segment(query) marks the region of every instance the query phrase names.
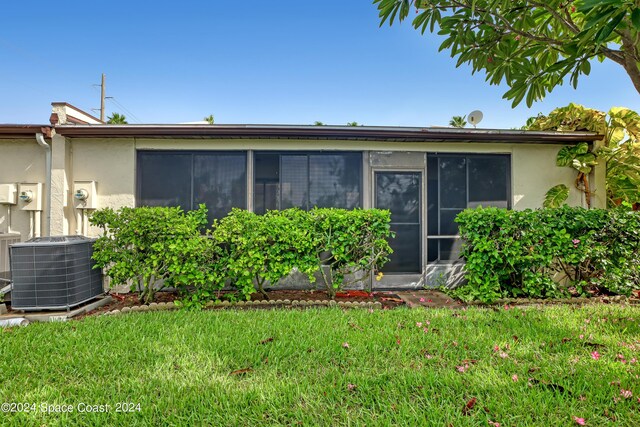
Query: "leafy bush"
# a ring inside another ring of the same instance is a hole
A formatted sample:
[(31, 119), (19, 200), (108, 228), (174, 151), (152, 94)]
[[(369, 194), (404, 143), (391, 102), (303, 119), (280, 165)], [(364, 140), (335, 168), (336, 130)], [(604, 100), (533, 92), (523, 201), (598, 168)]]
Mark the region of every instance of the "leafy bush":
[(212, 240), (201, 234), (201, 229), (207, 225), (207, 210), (202, 204), (198, 210), (184, 213), (180, 207), (170, 208), (160, 207), (122, 208), (117, 211), (108, 208), (96, 211), (90, 218), (91, 223), (103, 229), (103, 235), (95, 241), (93, 258), (97, 268), (104, 268), (106, 274), (111, 280), (112, 285), (131, 284), (132, 291), (139, 290), (141, 300), (147, 303), (152, 302), (156, 291), (168, 286), (181, 287), (216, 283), (212, 260), (215, 255), (216, 247)]
[[(370, 278), (372, 273), (381, 268), (388, 260), (387, 256), (393, 252), (388, 243), (388, 239), (393, 236), (390, 230), (390, 214), (389, 210), (365, 209), (348, 210), (331, 208), (316, 208), (309, 212), (310, 225), (313, 229), (315, 256), (324, 286), (331, 297), (334, 297), (336, 292), (345, 286), (358, 281), (366, 282)], [(344, 282), (347, 275), (352, 275), (353, 279), (349, 282)]]
[(311, 282), (315, 282), (315, 273), (319, 271), (324, 285), (332, 297), (344, 284), (344, 276), (357, 271), (359, 275), (356, 280), (367, 280), (372, 272), (384, 264), (391, 250), (386, 239), (390, 236), (389, 211), (374, 210), (314, 209), (308, 212), (293, 208), (281, 211), (270, 211), (261, 216), (241, 209), (236, 209), (214, 226), (213, 237), (220, 246), (222, 253), (223, 275), (247, 300), (256, 289), (266, 296), (264, 289), (265, 283), (275, 284), (296, 269), (307, 276)]
[(275, 283), (287, 275), (295, 268), (304, 273), (312, 280), (315, 269), (315, 258), (313, 258), (313, 241), (312, 234), (305, 221), (306, 213), (298, 209), (293, 209), (281, 212), (271, 211), (261, 216), (242, 209), (233, 209), (230, 214), (215, 225), (212, 233), (215, 240), (221, 247), (222, 254), (221, 265), (222, 273), (243, 296), (248, 299), (255, 289), (264, 295), (264, 283)]
[(578, 292), (599, 291), (628, 294), (640, 284), (640, 215), (621, 209), (607, 210), (564, 207), (556, 209), (513, 211), (495, 208), (481, 208), (465, 210), (456, 217), (464, 243), (462, 254), (466, 261), (465, 265), (467, 284), (455, 290), (456, 295), (464, 299), (490, 302), (502, 297), (554, 297), (565, 295), (570, 287), (574, 287)]
[(140, 290), (142, 301), (152, 302), (156, 291), (168, 286), (177, 287), (183, 294), (181, 306), (199, 308), (207, 301), (218, 298), (226, 284), (238, 289), (241, 298), (249, 299), (256, 290), (266, 296), (264, 289), (266, 283), (275, 284), (295, 269), (306, 275), (313, 284), (316, 275), (320, 270), (323, 284), (332, 295), (345, 284), (345, 276), (352, 274), (359, 280), (365, 280), (385, 263), (391, 250), (386, 239), (391, 235), (389, 223), (390, 215), (388, 211), (372, 210), (315, 209), (309, 212), (296, 209), (268, 212), (262, 216), (240, 209), (234, 209), (227, 217), (215, 222), (208, 235), (200, 234), (207, 221), (206, 209), (203, 204), (199, 210), (185, 213), (179, 208), (123, 208), (116, 212), (111, 209), (98, 210), (91, 218), (91, 222), (105, 230), (94, 246), (94, 258), (99, 268), (104, 268), (114, 285), (131, 283), (132, 290)]

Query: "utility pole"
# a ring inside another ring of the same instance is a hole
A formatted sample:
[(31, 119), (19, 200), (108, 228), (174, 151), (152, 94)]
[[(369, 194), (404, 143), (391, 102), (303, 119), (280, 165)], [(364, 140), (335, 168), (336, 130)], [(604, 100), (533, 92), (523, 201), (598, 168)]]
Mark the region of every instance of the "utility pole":
[(102, 73), (101, 86), (101, 100), (100, 115), (100, 119), (103, 123), (104, 122), (105, 118), (105, 75), (106, 74)]

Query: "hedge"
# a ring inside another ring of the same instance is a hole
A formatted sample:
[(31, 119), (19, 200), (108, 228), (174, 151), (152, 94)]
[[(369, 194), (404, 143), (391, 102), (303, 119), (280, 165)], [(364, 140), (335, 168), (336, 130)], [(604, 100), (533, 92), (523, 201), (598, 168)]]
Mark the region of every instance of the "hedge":
[(336, 291), (349, 284), (347, 276), (364, 283), (388, 261), (388, 256), (392, 251), (387, 241), (391, 236), (389, 211), (373, 209), (326, 209), (270, 211), (261, 216), (241, 209), (233, 209), (231, 213), (205, 230), (207, 209), (202, 204), (198, 210), (186, 213), (179, 208), (150, 207), (97, 210), (90, 219), (91, 223), (102, 228), (103, 234), (94, 245), (94, 257), (98, 268), (103, 268), (113, 285), (131, 283), (132, 290), (140, 290), (142, 301), (149, 303), (153, 300), (155, 292), (165, 286), (177, 287), (183, 295), (182, 306), (202, 307), (209, 300), (218, 299), (225, 288), (232, 287), (239, 292), (228, 297), (247, 299), (256, 291), (265, 294), (264, 287), (266, 283), (275, 284), (295, 270), (307, 276), (312, 283), (320, 276), (320, 286), (334, 297)]
[(462, 254), (464, 259), (467, 283), (455, 290), (455, 295), (465, 300), (477, 300), (488, 302), (505, 297), (559, 297), (574, 293), (585, 295), (595, 292), (604, 292), (627, 295), (640, 286), (640, 218), (639, 213), (621, 209), (608, 210), (575, 208), (565, 206), (561, 208), (517, 211), (494, 208), (468, 209), (460, 213), (456, 218), (464, 244)]

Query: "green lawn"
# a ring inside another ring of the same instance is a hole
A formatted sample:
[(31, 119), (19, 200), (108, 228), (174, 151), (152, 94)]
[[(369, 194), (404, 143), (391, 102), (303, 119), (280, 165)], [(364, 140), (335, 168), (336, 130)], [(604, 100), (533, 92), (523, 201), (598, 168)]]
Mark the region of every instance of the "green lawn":
[[(640, 359), (640, 307), (600, 306), (572, 307), (564, 306), (539, 309), (399, 310), (385, 311), (323, 309), (313, 310), (158, 312), (98, 317), (65, 323), (36, 324), (0, 332), (0, 402), (24, 402), (37, 405), (34, 412), (0, 415), (0, 425), (282, 425), (419, 425), (456, 426), (519, 425), (542, 426), (578, 425), (573, 417), (585, 418), (587, 426), (640, 426), (640, 363), (631, 359)], [(110, 413), (79, 413), (79, 404), (110, 405)], [(43, 413), (42, 404), (72, 405), (74, 413)], [(114, 412), (118, 402), (140, 403), (140, 410), (128, 413)], [(464, 406), (474, 398), (476, 403), (468, 410)]]

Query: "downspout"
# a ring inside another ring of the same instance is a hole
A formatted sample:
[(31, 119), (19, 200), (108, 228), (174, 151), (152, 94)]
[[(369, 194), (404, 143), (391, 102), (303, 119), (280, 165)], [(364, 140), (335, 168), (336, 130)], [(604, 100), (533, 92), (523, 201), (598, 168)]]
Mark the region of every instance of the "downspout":
[(50, 237), (51, 223), (51, 187), (52, 165), (52, 157), (51, 146), (45, 141), (43, 133), (36, 133), (35, 137), (38, 144), (41, 147), (45, 150), (45, 190), (47, 195), (46, 200), (45, 213), (46, 211), (46, 220), (47, 228), (43, 234)]

